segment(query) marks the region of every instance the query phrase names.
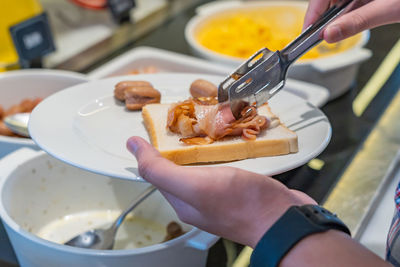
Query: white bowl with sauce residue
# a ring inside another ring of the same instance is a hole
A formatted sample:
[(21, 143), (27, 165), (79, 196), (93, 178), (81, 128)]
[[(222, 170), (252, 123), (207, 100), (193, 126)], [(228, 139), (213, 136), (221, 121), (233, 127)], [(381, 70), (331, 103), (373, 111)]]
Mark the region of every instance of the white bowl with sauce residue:
[[(114, 250), (95, 250), (70, 247), (61, 244), (77, 234), (92, 228), (100, 227), (112, 222), (129, 203), (148, 186), (148, 184), (108, 177), (84, 171), (61, 162), (43, 152), (26, 148), (22, 148), (4, 157), (0, 162), (0, 215), (20, 265), (25, 266), (122, 266), (164, 266), (168, 267), (205, 266), (209, 248), (217, 241), (218, 237), (181, 222), (172, 208), (159, 192), (154, 193), (135, 209), (124, 222), (118, 232)], [(183, 227), (184, 234), (171, 240), (164, 242), (166, 227), (173, 220)]]
[[(0, 73), (0, 108), (5, 112), (13, 106), (20, 104), (21, 100), (28, 99), (44, 98), (52, 94), (68, 87), (89, 81), (89, 78), (83, 74), (68, 71), (43, 69), (28, 69), (24, 70), (18, 70)], [(28, 147), (38, 149), (35, 143), (29, 138), (0, 135), (0, 158), (15, 150), (16, 150), (22, 147)], [(3, 116), (0, 113), (0, 124)]]

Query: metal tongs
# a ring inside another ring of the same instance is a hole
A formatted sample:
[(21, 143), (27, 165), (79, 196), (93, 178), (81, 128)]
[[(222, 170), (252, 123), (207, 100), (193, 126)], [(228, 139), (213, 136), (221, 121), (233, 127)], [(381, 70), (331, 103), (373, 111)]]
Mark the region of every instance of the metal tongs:
[(254, 106), (258, 107), (266, 102), (284, 86), (287, 72), (290, 65), (306, 52), (322, 41), (322, 30), (332, 21), (341, 14), (353, 0), (343, 0), (330, 7), (316, 22), (308, 27), (301, 35), (280, 51), (273, 52), (266, 48), (261, 49), (242, 64), (219, 85), (218, 92), (218, 101), (221, 102), (229, 101), (232, 113), (236, 119), (240, 118), (243, 108), (247, 106)]

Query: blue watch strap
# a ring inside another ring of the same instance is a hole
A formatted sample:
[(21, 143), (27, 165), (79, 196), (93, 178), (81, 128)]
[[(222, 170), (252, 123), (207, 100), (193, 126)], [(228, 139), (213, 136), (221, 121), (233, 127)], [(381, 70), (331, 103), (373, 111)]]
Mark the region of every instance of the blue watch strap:
[(350, 236), (350, 232), (346, 225), (334, 214), (323, 208), (317, 205), (306, 205), (302, 206), (291, 206), (264, 235), (256, 246), (252, 254), (250, 265), (252, 267), (276, 267), (285, 255), (302, 239), (307, 236), (312, 234), (326, 231), (330, 229), (336, 229), (348, 233)]

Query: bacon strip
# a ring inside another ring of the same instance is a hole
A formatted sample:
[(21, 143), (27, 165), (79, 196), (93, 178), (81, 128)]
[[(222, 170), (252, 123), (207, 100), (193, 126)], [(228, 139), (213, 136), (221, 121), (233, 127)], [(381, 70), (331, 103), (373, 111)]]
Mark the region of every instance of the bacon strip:
[(180, 141), (181, 141), (188, 145), (203, 145), (210, 144), (214, 142), (214, 140), (207, 136), (205, 137), (197, 137), (185, 138), (181, 138)]
[(266, 117), (258, 115), (255, 107), (246, 107), (242, 112), (242, 117), (236, 121), (232, 114), (228, 103), (217, 103), (215, 98), (205, 98), (203, 99), (191, 99), (181, 102), (175, 104), (169, 109), (167, 123), (168, 130), (182, 135), (181, 141), (189, 145), (198, 145), (209, 144), (226, 136), (241, 136), (245, 140), (255, 140), (258, 134), (269, 126), (269, 121)]

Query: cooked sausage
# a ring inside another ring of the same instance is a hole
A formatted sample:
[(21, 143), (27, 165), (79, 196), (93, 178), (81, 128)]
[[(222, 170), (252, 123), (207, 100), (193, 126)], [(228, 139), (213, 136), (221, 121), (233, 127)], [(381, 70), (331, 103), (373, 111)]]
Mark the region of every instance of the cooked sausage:
[(13, 105), (5, 111), (4, 116), (4, 117), (18, 113), (24, 112), (22, 108), (19, 104), (14, 104), (16, 105)]
[(124, 93), (125, 103), (127, 108), (131, 110), (137, 110), (141, 109), (144, 105), (151, 103), (159, 103), (160, 101), (161, 96), (160, 92), (152, 87), (148, 86), (142, 86), (138, 87), (135, 86), (125, 89)]
[(146, 81), (121, 81), (115, 85), (114, 94), (115, 97), (119, 100), (123, 101), (125, 100), (125, 96), (124, 92), (127, 88), (134, 87), (144, 87), (142, 86), (149, 87), (153, 87), (152, 84)]
[(15, 134), (7, 127), (3, 121), (0, 121), (0, 135), (9, 136), (15, 136)]
[(191, 95), (195, 98), (206, 97), (216, 97), (218, 92), (218, 88), (212, 83), (208, 81), (202, 79), (198, 79), (191, 83), (190, 90)]
[(0, 120), (2, 120), (4, 115), (4, 110), (2, 106), (0, 104)]
[(173, 221), (167, 225), (167, 230), (166, 228), (167, 233), (164, 239), (164, 242), (175, 238), (181, 236), (179, 235), (183, 235), (185, 232), (183, 231), (181, 226), (177, 223)]

